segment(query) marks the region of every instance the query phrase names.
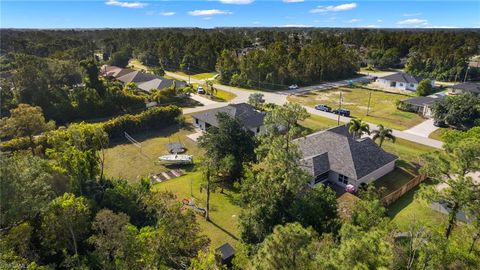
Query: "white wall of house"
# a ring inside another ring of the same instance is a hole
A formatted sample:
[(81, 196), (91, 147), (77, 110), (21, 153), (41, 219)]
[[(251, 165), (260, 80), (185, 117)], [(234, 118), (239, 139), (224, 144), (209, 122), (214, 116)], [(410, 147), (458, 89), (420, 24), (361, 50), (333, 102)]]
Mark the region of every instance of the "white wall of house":
[(357, 188), (361, 185), (359, 184), (365, 183), (367, 184), (372, 182), (387, 174), (395, 169), (395, 164), (396, 160), (395, 160), (391, 162), (378, 169), (363, 177), (359, 179), (354, 183), (350, 183), (353, 185)]
[(201, 130), (206, 131), (206, 124), (205, 122), (200, 120), (196, 118), (193, 118), (193, 122), (195, 126), (200, 128)]

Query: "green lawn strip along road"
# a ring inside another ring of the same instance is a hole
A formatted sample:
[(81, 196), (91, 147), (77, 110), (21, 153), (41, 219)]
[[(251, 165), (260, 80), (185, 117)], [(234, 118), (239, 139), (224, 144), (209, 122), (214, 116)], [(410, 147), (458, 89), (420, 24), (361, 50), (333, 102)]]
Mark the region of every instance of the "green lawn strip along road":
[[(288, 100), (312, 107), (318, 104), (326, 104), (334, 109), (339, 107), (340, 88), (342, 91), (342, 107), (351, 110), (351, 117), (358, 118), (370, 123), (377, 124), (382, 124), (389, 128), (400, 130), (404, 130), (414, 126), (422, 122), (423, 118), (414, 113), (401, 111), (396, 108), (397, 101), (409, 98), (409, 96), (405, 95), (372, 90), (356, 86), (352, 88), (348, 87), (342, 87), (329, 90), (315, 91), (296, 96), (293, 95), (288, 97)], [(370, 94), (371, 94), (369, 114), (367, 117), (367, 111)]]

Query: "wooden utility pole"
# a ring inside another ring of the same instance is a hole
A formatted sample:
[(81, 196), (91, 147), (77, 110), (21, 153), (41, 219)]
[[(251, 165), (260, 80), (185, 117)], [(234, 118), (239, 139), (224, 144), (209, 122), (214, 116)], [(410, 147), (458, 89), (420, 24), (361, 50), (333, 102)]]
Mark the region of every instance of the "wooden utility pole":
[[(340, 87), (339, 103), (339, 107), (338, 109), (340, 110), (342, 106), (342, 90)], [(340, 125), (340, 112), (338, 111), (337, 125)]]
[(366, 116), (367, 115), (368, 117), (369, 113), (371, 99), (372, 90), (370, 90), (369, 93), (369, 98), (368, 103)]

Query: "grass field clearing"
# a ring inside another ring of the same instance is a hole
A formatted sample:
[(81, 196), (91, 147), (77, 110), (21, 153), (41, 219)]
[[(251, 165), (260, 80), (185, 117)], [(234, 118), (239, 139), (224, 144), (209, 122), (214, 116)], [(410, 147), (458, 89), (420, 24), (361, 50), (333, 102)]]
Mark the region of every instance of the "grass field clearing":
[[(315, 91), (301, 95), (295, 96), (293, 95), (288, 97), (288, 100), (308, 106), (313, 107), (318, 104), (325, 104), (329, 106), (333, 109), (338, 108), (340, 95), (340, 89), (342, 93), (342, 107), (350, 110), (352, 117), (358, 118), (371, 123), (378, 124), (382, 124), (387, 127), (400, 130), (404, 130), (414, 126), (422, 122), (423, 118), (414, 113), (401, 111), (396, 108), (396, 102), (410, 97), (405, 95), (370, 90), (358, 87), (351, 88), (347, 87), (336, 88), (336, 89), (320, 91)], [(369, 114), (367, 117), (367, 111), (370, 94), (371, 96)]]

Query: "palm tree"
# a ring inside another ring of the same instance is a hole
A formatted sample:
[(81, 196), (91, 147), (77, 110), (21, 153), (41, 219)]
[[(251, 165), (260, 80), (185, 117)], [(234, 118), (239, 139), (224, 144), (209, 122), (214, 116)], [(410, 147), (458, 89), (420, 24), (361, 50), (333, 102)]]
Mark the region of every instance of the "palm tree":
[(391, 140), (394, 144), (396, 138), (392, 133), (392, 129), (386, 128), (382, 125), (378, 125), (378, 130), (374, 130), (372, 133), (374, 134), (372, 139), (375, 141), (378, 139), (380, 140), (379, 145), (381, 148), (385, 139)]
[(349, 133), (351, 133), (353, 137), (357, 139), (361, 138), (362, 135), (366, 133), (366, 134), (370, 134), (370, 132), (369, 125), (365, 122), (359, 119), (351, 119), (348, 125), (348, 129)]

